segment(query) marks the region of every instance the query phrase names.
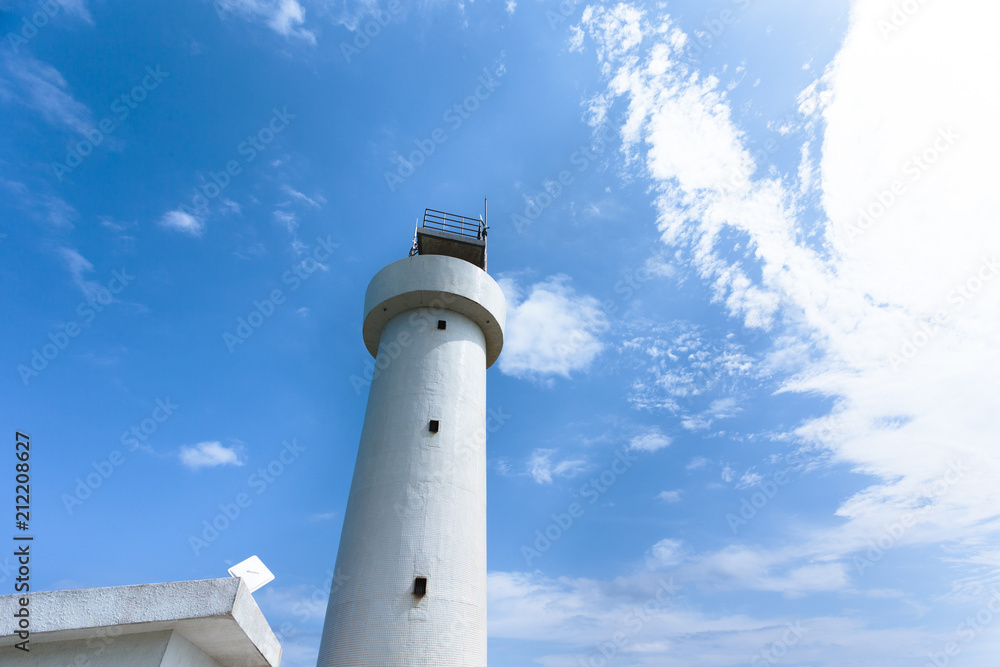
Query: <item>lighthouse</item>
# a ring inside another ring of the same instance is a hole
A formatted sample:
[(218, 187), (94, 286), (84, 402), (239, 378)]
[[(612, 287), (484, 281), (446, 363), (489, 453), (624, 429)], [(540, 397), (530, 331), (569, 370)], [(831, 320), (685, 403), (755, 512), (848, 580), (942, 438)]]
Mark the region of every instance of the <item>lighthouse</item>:
[(486, 272), (486, 224), (481, 220), (427, 209), (409, 256), (384, 267), (371, 279), (364, 300), (363, 338), (375, 364), (340, 541), (317, 667), (485, 667), (487, 651), (486, 590), (486, 370), (498, 359), (503, 343), (506, 303), (500, 287)]

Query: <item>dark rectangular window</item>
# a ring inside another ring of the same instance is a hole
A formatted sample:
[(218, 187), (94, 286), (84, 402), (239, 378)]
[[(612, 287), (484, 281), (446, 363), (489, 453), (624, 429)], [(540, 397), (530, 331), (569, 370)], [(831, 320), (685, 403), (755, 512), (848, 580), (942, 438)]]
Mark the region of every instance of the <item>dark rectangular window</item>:
[(439, 420), (430, 420), (429, 427), (429, 431), (433, 433), (434, 433), (438, 432), (439, 428)]
[(413, 594), (418, 597), (426, 595), (427, 577), (416, 577), (413, 590)]
[(438, 323), (437, 328), (440, 330), (445, 330), (446, 328), (446, 321), (444, 320), (439, 320)]

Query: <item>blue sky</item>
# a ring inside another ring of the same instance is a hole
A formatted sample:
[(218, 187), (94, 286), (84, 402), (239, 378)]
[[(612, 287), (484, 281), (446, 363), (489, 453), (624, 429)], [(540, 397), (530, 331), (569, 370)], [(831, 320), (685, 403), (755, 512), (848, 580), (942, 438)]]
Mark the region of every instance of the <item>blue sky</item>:
[[(408, 252), (414, 223), (428, 207), (476, 217), (489, 196), (489, 268), (509, 298), (505, 351), (489, 376), (489, 657), (491, 665), (988, 665), (1000, 649), (996, 406), (1000, 302), (997, 161), (996, 9), (983, 3), (895, 1), (585, 3), (520, 1), (418, 4), (313, 0), (198, 0), (164, 3), (0, 2), (0, 183), (4, 432), (31, 434), (33, 581), (39, 590), (223, 577), (228, 566), (257, 553), (277, 577), (254, 596), (283, 642), (287, 667), (314, 664), (372, 367), (360, 333), (364, 288), (377, 270)], [(13, 592), (9, 557), (0, 571), (5, 592)]]

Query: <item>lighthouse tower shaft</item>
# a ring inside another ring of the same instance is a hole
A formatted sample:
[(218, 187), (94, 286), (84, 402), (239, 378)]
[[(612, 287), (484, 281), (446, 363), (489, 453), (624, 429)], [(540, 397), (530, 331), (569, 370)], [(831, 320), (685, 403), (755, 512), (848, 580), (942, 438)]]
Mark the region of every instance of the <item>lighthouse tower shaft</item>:
[(374, 277), (365, 296), (364, 342), (376, 361), (342, 533), (317, 667), (486, 667), (486, 370), (496, 359), (502, 346), (506, 304), (498, 285), (482, 269), (467, 261), (446, 255), (415, 255), (387, 266)]

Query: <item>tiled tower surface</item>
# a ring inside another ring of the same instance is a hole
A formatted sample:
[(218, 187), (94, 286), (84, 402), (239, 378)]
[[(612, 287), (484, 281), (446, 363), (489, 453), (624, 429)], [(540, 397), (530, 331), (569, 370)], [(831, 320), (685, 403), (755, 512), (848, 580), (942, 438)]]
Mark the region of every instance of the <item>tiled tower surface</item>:
[[(372, 280), (365, 295), (364, 341), (376, 360), (346, 512), (317, 667), (486, 667), (486, 370), (497, 358), (503, 343), (506, 302), (498, 285), (479, 265), (445, 254), (417, 254), (384, 267)], [(421, 595), (418, 578), (425, 579), (426, 591)]]

